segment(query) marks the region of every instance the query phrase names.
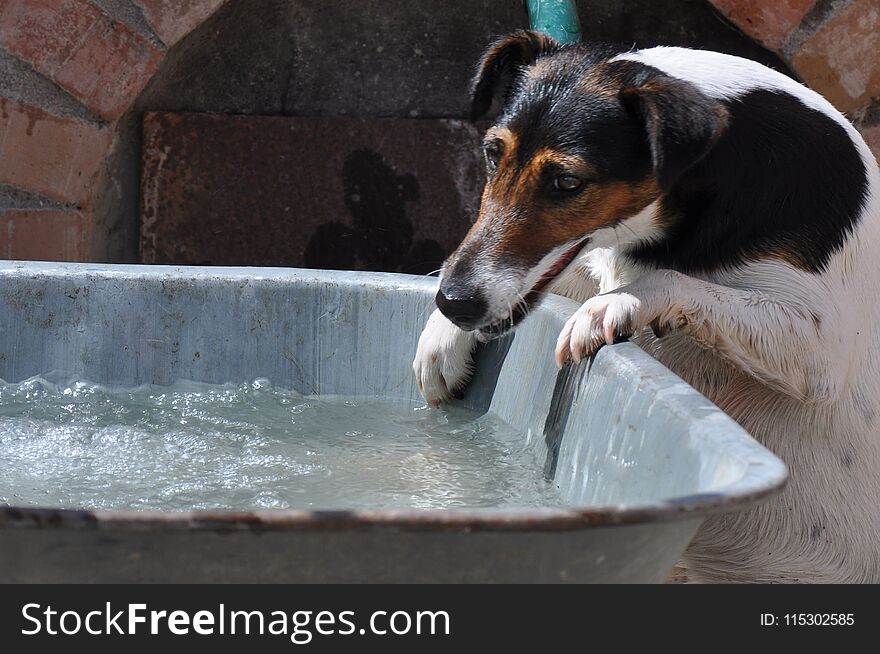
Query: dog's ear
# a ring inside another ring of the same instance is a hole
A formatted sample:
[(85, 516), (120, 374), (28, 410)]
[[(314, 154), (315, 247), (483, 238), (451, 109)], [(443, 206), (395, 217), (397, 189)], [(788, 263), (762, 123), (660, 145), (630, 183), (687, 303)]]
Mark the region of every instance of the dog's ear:
[(489, 110), (498, 87), (504, 82), (509, 86), (521, 68), (535, 62), (540, 56), (554, 52), (561, 47), (560, 43), (548, 36), (539, 32), (520, 30), (495, 41), (483, 54), (477, 67), (477, 72), (471, 84), (471, 120), (475, 120), (486, 114)]
[(714, 146), (727, 124), (728, 112), (722, 104), (707, 96), (691, 83), (668, 76), (659, 73), (638, 84), (624, 87), (620, 92), (620, 98), (625, 107), (645, 125), (655, 173), (661, 190), (665, 193), (669, 192), (684, 172), (701, 160)]

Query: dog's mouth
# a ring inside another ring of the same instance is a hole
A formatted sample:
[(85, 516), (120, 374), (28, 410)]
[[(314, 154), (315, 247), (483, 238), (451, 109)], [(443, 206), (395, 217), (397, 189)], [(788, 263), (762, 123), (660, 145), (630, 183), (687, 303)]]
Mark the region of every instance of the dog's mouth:
[(479, 333), (486, 338), (490, 339), (499, 337), (517, 326), (544, 297), (543, 289), (555, 279), (575, 258), (590, 239), (586, 237), (564, 252), (548, 271), (544, 274), (507, 316), (479, 328)]

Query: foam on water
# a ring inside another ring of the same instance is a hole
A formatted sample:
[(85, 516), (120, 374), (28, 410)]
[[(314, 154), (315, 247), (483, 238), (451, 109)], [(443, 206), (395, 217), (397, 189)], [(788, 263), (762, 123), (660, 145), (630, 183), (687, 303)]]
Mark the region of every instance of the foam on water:
[(211, 385), (187, 382), (118, 390), (78, 381), (55, 381), (40, 376), (17, 384), (0, 383), (0, 503), (23, 506), (182, 510), (197, 508), (228, 509), (276, 508), (337, 509), (392, 507), (444, 508), (560, 505), (555, 489), (542, 479), (542, 451), (535, 435), (520, 434), (496, 418), (459, 409), (430, 410), (415, 404), (371, 398), (314, 397), (276, 388), (263, 379), (244, 384)]

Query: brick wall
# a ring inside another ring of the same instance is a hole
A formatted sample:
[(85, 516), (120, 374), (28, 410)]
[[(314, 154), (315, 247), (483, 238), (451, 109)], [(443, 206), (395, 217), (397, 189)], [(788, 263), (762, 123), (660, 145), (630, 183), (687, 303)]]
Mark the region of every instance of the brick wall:
[[(107, 246), (107, 232), (112, 232), (101, 215), (115, 212), (104, 198), (115, 190), (124, 195), (137, 186), (137, 180), (117, 181), (116, 162), (133, 144), (119, 139), (121, 121), (133, 122), (132, 113), (157, 71), (185, 46), (186, 37), (224, 6), (240, 0), (0, 0), (0, 257), (87, 260), (120, 260)], [(806, 83), (823, 93), (856, 122), (876, 152), (880, 150), (880, 0), (707, 0), (741, 32), (780, 56)], [(638, 17), (653, 10), (657, 2), (578, 1), (585, 22), (625, 31), (638, 28)], [(676, 4), (674, 11), (703, 11), (704, 2)], [(306, 95), (313, 90), (307, 77), (298, 90)], [(286, 95), (296, 110), (296, 93)]]
[(140, 94), (173, 44), (215, 12), (226, 0), (1, 0), (0, 5), (0, 257), (23, 259), (102, 260), (105, 256), (93, 239), (95, 193), (104, 172), (104, 163), (112, 144), (115, 124)]
[(880, 100), (880, 0), (710, 0), (720, 13), (745, 33), (782, 57), (804, 82), (824, 95), (855, 122), (876, 154), (880, 158), (880, 112), (877, 105)]

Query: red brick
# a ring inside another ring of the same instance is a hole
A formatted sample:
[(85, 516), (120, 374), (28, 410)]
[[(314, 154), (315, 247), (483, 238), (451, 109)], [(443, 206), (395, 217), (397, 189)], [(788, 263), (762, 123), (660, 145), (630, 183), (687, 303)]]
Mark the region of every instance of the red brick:
[(779, 50), (816, 2), (816, 0), (727, 0), (710, 0), (717, 9), (747, 34), (770, 49)]
[(106, 119), (115, 119), (125, 111), (152, 76), (163, 54), (147, 40), (131, 31), (124, 25), (114, 21), (98, 7), (87, 0), (4, 0), (0, 14), (0, 45), (30, 63), (38, 71), (50, 78)]
[(12, 184), (67, 203), (82, 204), (87, 203), (112, 136), (108, 129), (73, 119), (54, 116), (39, 109), (0, 98), (0, 183)]
[(808, 39), (794, 56), (791, 63), (806, 83), (823, 94), (842, 111), (852, 111), (868, 105), (872, 99), (880, 96), (880, 6), (880, 0), (857, 0), (827, 21), (813, 36)]
[(79, 212), (67, 212), (51, 210), (10, 210), (0, 213), (0, 257), (5, 259), (30, 260), (88, 261), (88, 243), (85, 217)]
[(9, 50), (30, 62), (40, 71), (54, 71), (69, 59), (84, 37), (92, 28), (102, 13), (93, 5), (75, 0), (6, 0), (0, 7), (0, 43)]
[(135, 3), (141, 7), (147, 20), (156, 33), (167, 46), (172, 46), (212, 15), (219, 8), (228, 0), (135, 0)]

